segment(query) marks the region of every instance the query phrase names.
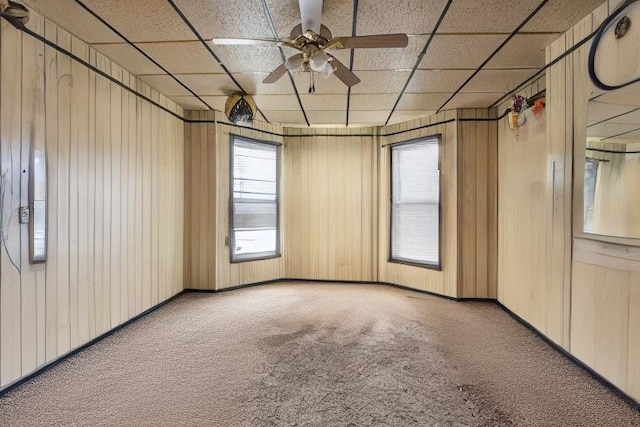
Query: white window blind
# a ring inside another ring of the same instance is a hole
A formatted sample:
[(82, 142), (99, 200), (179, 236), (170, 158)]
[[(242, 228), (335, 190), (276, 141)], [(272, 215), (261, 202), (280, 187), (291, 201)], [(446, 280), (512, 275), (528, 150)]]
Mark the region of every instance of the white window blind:
[(232, 154), (231, 177), (232, 194), (231, 207), (231, 255), (232, 261), (239, 261), (270, 257), (279, 255), (279, 146), (272, 144), (232, 136)]
[(423, 264), (436, 267), (440, 267), (440, 204), (439, 137), (431, 137), (426, 139), (396, 145), (392, 147), (392, 201), (391, 260), (402, 261)]

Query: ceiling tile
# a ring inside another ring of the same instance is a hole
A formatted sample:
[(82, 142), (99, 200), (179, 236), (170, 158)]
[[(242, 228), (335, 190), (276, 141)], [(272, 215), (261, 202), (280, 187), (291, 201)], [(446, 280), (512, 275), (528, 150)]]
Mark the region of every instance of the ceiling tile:
[[(194, 96), (174, 96), (169, 98), (177, 103), (186, 110), (208, 110), (208, 108)], [(218, 109), (221, 111), (223, 110)]]
[(310, 110), (306, 111), (309, 121), (311, 125), (322, 124), (334, 124), (340, 126), (344, 126), (346, 122), (346, 113), (344, 110), (330, 111), (318, 111)]
[(396, 110), (391, 118), (389, 122), (390, 126), (392, 124), (400, 123), (428, 116), (434, 114), (436, 110)]
[[(147, 76), (140, 76), (140, 79), (163, 94), (167, 96), (188, 96), (192, 94), (173, 79), (167, 75), (149, 75)], [(194, 90), (193, 88), (190, 89)]]
[(225, 65), (232, 73), (237, 72), (264, 72), (269, 73), (283, 63), (278, 49), (270, 46), (242, 45), (218, 45), (214, 47), (214, 51)]
[[(341, 36), (351, 36), (353, 5), (351, 1), (337, 0), (324, 0), (322, 18), (322, 24), (326, 26), (331, 32), (334, 37)], [(279, 38), (288, 38), (293, 28), (301, 23), (300, 11), (297, 0), (267, 0), (267, 4), (278, 34)]]
[(214, 109), (218, 111), (224, 111), (225, 107), (226, 99), (227, 101), (228, 96), (224, 95), (219, 95), (221, 96), (202, 96), (201, 98), (210, 105)]
[(136, 42), (195, 40), (197, 38), (166, 0), (112, 0), (108, 1), (100, 0), (82, 0), (87, 6), (108, 23), (119, 31), (131, 41)]
[[(185, 84), (200, 95), (208, 96), (213, 95), (228, 95), (241, 91), (228, 75), (225, 73), (223, 74), (206, 74), (184, 75), (178, 75), (177, 77)], [(250, 87), (246, 84), (249, 79), (244, 79), (240, 78), (240, 75), (235, 75), (236, 80), (240, 83), (247, 93), (253, 94), (254, 92), (250, 91)]]
[(409, 38), (409, 45), (405, 48), (381, 49), (356, 49), (354, 57), (354, 70), (380, 70), (403, 69), (412, 69), (417, 61), (418, 57), (426, 42), (428, 36), (413, 36)]
[(444, 109), (463, 108), (487, 108), (500, 98), (504, 94), (501, 92), (492, 93), (459, 93), (448, 103), (444, 107)]
[(318, 111), (325, 110), (329, 111), (333, 110), (344, 111), (346, 108), (347, 99), (346, 94), (335, 94), (331, 95), (313, 94), (304, 93), (299, 95), (305, 110), (312, 111)]
[(411, 71), (406, 71), (357, 71), (356, 74), (361, 79), (360, 83), (352, 87), (352, 94), (369, 93), (390, 93), (395, 95), (400, 93)]
[(522, 32), (556, 32), (560, 33), (564, 32), (570, 28), (581, 19), (586, 16), (593, 10), (602, 4), (604, 0), (582, 0), (578, 1), (556, 0), (550, 0), (538, 13), (535, 17), (524, 26)]
[(300, 110), (294, 111), (268, 110), (270, 111), (265, 111), (265, 114), (271, 123), (289, 124), (302, 125), (307, 126), (303, 115)]
[(524, 69), (500, 70), (482, 69), (462, 90), (462, 92), (501, 92), (508, 93), (517, 87), (538, 72), (538, 69)]
[(172, 73), (223, 73), (222, 68), (200, 42), (194, 41), (192, 42), (158, 43), (151, 43), (137, 44), (142, 50)]
[(437, 110), (442, 104), (452, 93), (422, 93), (418, 94), (414, 93), (405, 93), (401, 99), (397, 107), (400, 110)]
[[(347, 86), (342, 83), (338, 78), (332, 75), (326, 78), (316, 74), (314, 76), (314, 84), (316, 92), (316, 95), (329, 94), (347, 94)], [(310, 73), (306, 72), (295, 72), (292, 73), (298, 92), (302, 94), (308, 93), (310, 85)]]
[(93, 45), (92, 47), (97, 51), (103, 54), (135, 75), (146, 74), (162, 74), (163, 71), (146, 58), (130, 45), (119, 43), (117, 44), (107, 44)]
[(473, 72), (473, 70), (456, 70), (458, 69), (444, 70), (437, 69), (435, 70), (416, 70), (412, 79), (407, 88), (407, 93), (438, 92), (455, 92), (462, 84)]
[(391, 1), (369, 0), (360, 0), (358, 4), (357, 27), (357, 35), (383, 34), (394, 33), (425, 34), (431, 34), (446, 4), (446, 0), (399, 0)]
[(260, 109), (265, 111), (272, 110), (280, 110), (284, 111), (289, 110), (299, 110), (300, 108), (299, 104), (295, 95), (257, 95), (253, 97), (256, 103), (256, 104)]
[(217, 0), (213, 1), (191, 0), (175, 0), (176, 4), (206, 41), (215, 37), (238, 38), (271, 38), (272, 34), (269, 28), (268, 22), (260, 1)]
[[(288, 77), (284, 76), (275, 83), (267, 84), (261, 82), (267, 77), (268, 73), (234, 73), (233, 75), (236, 80), (240, 83), (247, 93), (254, 95), (263, 94), (294, 94), (294, 90)], [(230, 85), (224, 85), (220, 87), (223, 90)]]
[(435, 36), (424, 57), (419, 66), (422, 69), (431, 69), (444, 68), (451, 69), (470, 68), (475, 69), (482, 64), (497, 47), (506, 39), (507, 35), (484, 34), (486, 35), (445, 35)]
[(396, 94), (351, 94), (350, 109), (351, 111), (366, 110), (391, 110), (397, 98)]
[(390, 108), (389, 110), (375, 110), (377, 111), (365, 110), (361, 111), (355, 110), (356, 111), (351, 110), (349, 113), (349, 120), (350, 124), (361, 123), (366, 123), (379, 125), (384, 124), (387, 119), (390, 112)]
[(517, 34), (505, 45), (487, 65), (485, 68), (532, 68), (536, 67), (541, 68), (545, 66), (545, 48), (552, 42), (558, 38), (559, 34)]
[(68, 0), (27, 0), (24, 3), (60, 26), (78, 37), (88, 43), (112, 43), (122, 42), (122, 39), (78, 5)]
[(511, 0), (455, 0), (449, 10), (439, 29), (438, 33), (510, 33), (540, 4), (540, 0), (518, 0), (517, 5)]

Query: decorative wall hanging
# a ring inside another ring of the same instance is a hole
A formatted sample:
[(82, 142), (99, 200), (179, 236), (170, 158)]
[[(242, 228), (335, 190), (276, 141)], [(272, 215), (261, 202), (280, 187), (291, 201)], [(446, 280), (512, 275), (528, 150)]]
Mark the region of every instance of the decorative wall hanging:
[(507, 117), (510, 129), (514, 130), (522, 126), (527, 123), (527, 113), (530, 110), (534, 117), (539, 115), (545, 109), (545, 102), (544, 97), (540, 96), (529, 98), (529, 99), (517, 94), (513, 98), (511, 107)]
[(228, 119), (233, 123), (245, 123), (250, 124), (254, 118), (257, 108), (253, 99), (250, 95), (242, 94), (233, 94), (228, 97), (225, 106), (225, 113)]
[(508, 119), (509, 125), (511, 129), (516, 129), (521, 126), (527, 121), (523, 113), (529, 106), (526, 98), (520, 95), (514, 95), (512, 102), (511, 110), (508, 115)]

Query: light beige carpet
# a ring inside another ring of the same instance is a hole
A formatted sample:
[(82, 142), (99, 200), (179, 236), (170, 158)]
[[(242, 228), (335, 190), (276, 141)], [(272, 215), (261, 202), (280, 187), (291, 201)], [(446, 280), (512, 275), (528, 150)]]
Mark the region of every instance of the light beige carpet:
[(0, 426), (78, 425), (97, 426), (528, 426), (640, 426), (640, 413), (589, 376), (492, 303), (458, 303), (413, 292), (375, 285), (319, 284), (294, 283), (263, 286), (219, 294), (187, 294), (96, 345), (67, 360), (0, 399)]

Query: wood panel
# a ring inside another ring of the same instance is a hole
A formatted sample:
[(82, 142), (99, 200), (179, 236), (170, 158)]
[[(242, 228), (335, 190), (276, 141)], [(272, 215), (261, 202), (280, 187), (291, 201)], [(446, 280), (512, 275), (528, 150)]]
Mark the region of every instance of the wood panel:
[(18, 215), (21, 199), (21, 126), (22, 36), (3, 20), (1, 28), (0, 43), (2, 58), (0, 66), (0, 89), (1, 103), (0, 107), (1, 155), (1, 167), (2, 176), (0, 198), (1, 207), (0, 254), (0, 341), (0, 384), (11, 382), (21, 375), (21, 279), (22, 270), (21, 259), (21, 227), (19, 223)]
[[(254, 123), (255, 128), (234, 127), (218, 121), (215, 112), (206, 112), (188, 111), (187, 119), (204, 121), (200, 123), (187, 123), (185, 127), (185, 165), (186, 175), (185, 186), (186, 204), (189, 208), (186, 213), (185, 253), (184, 258), (186, 265), (184, 280), (186, 288), (217, 290), (246, 284), (278, 279), (284, 277), (284, 257), (265, 260), (236, 263), (231, 263), (229, 249), (227, 244), (229, 229), (229, 175), (230, 135), (234, 134), (254, 139), (278, 142), (283, 142), (283, 137), (269, 133), (282, 134), (282, 127), (259, 122)], [(287, 243), (284, 230), (285, 216), (281, 208), (281, 239), (284, 248)]]
[(185, 125), (185, 197), (188, 208), (185, 213), (187, 220), (185, 224), (185, 271), (184, 287), (192, 289), (214, 289), (216, 278), (216, 195), (217, 191), (216, 178), (216, 131), (215, 114), (203, 111), (186, 111), (186, 118), (192, 120), (212, 120), (212, 123), (193, 123)]
[[(285, 162), (285, 210), (287, 238), (285, 249), (286, 267), (286, 278), (331, 280), (376, 281), (374, 240), (376, 201), (374, 176), (377, 172), (376, 161), (375, 128), (328, 129), (292, 129), (286, 129), (284, 156)], [(314, 133), (314, 136), (300, 136)]]
[[(587, 43), (548, 69), (544, 83), (547, 90), (546, 130), (538, 127), (528, 144), (519, 143), (521, 133), (509, 130), (503, 121), (499, 126), (499, 300), (508, 307), (635, 399), (640, 399), (640, 342), (638, 296), (640, 285), (640, 257), (637, 240), (590, 236), (583, 233), (583, 202), (584, 148), (586, 140), (587, 106), (592, 87), (587, 74), (587, 57), (591, 44)], [(603, 4), (548, 47), (546, 52), (547, 62), (552, 61), (578, 42), (592, 33), (621, 1), (613, 0)], [(529, 95), (536, 92), (540, 87), (532, 87), (524, 91)], [(537, 144), (539, 151), (526, 148)]]
[[(563, 200), (572, 204), (573, 236), (573, 255), (570, 306), (564, 316), (571, 316), (570, 331), (570, 351), (635, 399), (640, 401), (640, 330), (638, 297), (640, 286), (640, 256), (638, 240), (585, 235), (582, 231), (583, 218), (584, 152), (586, 140), (587, 107), (592, 88), (587, 72), (587, 60), (590, 43), (572, 52), (566, 80), (566, 106), (560, 106), (556, 114), (570, 114), (568, 122), (573, 124), (573, 198), (568, 193)], [(621, 3), (617, 0), (611, 0), (586, 17), (567, 33), (575, 42), (591, 34), (610, 13)], [(628, 65), (611, 62), (611, 68), (624, 69)], [(633, 60), (637, 62), (637, 58), (628, 55), (623, 61)], [(632, 68), (637, 69), (637, 63)]]
[[(497, 242), (497, 121), (458, 121), (457, 138), (458, 160), (458, 232), (459, 240), (458, 263), (458, 297), (475, 298), (496, 298), (497, 294), (496, 264)], [(459, 119), (465, 118), (476, 119), (495, 117), (495, 112), (484, 109), (464, 109), (456, 112)]]
[[(64, 54), (21, 32), (2, 19), (0, 26), (0, 126), (2, 163), (0, 281), (0, 389), (14, 381), (182, 290), (183, 273), (184, 169), (183, 151), (184, 127), (181, 121), (93, 72)], [(29, 263), (29, 226), (18, 224), (18, 207), (28, 205), (28, 182), (31, 153), (33, 148), (46, 149), (48, 166), (48, 261), (42, 265)], [(136, 79), (76, 38), (32, 12), (29, 28), (77, 55), (129, 86), (139, 87)], [(149, 88), (146, 93), (153, 99), (180, 115), (182, 109)], [(144, 262), (138, 259), (138, 253), (143, 253)]]
[[(528, 123), (517, 130), (510, 129), (506, 118), (498, 122), (499, 141), (498, 158), (498, 296), (499, 301), (544, 333), (546, 329), (546, 303), (548, 268), (547, 236), (551, 204), (550, 197), (551, 175), (547, 152), (546, 115), (528, 118)], [(524, 90), (523, 95), (530, 96), (539, 91), (538, 83)], [(499, 108), (500, 114), (508, 107), (504, 105)]]
[(573, 278), (571, 328), (571, 349), (572, 353), (636, 399), (640, 400), (640, 357), (640, 309), (638, 305), (638, 299), (640, 292), (640, 248), (577, 238), (574, 244)]
[[(379, 137), (379, 169), (378, 182), (379, 193), (378, 263), (378, 280), (418, 289), (455, 297), (458, 291), (458, 224), (457, 193), (458, 189), (457, 128), (455, 121), (410, 131), (387, 137)], [(392, 262), (389, 262), (390, 216), (390, 160), (391, 152), (390, 147), (382, 145), (428, 136), (441, 134), (442, 160), (441, 183), (441, 271)], [(447, 111), (442, 113), (409, 122), (397, 124), (384, 129), (384, 133), (393, 133), (438, 123), (456, 118), (456, 111)]]
[[(215, 250), (217, 262), (216, 267), (216, 289), (220, 289), (254, 283), (278, 279), (285, 276), (285, 252), (278, 258), (263, 260), (234, 263), (230, 263), (230, 249), (227, 243), (229, 239), (230, 215), (229, 203), (230, 173), (230, 144), (231, 134), (259, 140), (283, 143), (283, 137), (277, 135), (261, 132), (265, 131), (282, 135), (282, 127), (255, 121), (254, 128), (234, 127), (223, 124), (220, 120), (216, 131), (216, 242)], [(286, 213), (283, 207), (284, 200), (280, 200), (280, 240), (285, 246), (287, 241), (287, 233), (283, 225), (286, 221)], [(284, 188), (280, 188), (283, 195)], [(282, 184), (286, 187), (286, 181)]]

